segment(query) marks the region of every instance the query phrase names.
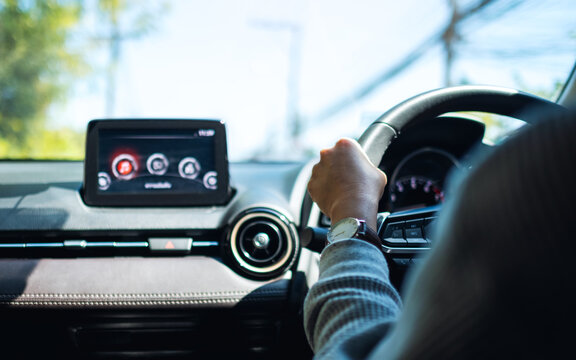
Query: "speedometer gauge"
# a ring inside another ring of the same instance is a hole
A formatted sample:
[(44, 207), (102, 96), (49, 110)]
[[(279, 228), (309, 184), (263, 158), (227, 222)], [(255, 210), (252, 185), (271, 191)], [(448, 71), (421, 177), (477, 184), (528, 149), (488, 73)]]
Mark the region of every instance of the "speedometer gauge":
[(391, 191), (390, 198), (392, 204), (403, 204), (404, 208), (409, 207), (418, 208), (435, 205), (444, 202), (444, 193), (441, 187), (437, 185), (437, 181), (421, 176), (407, 176), (394, 181), (394, 188), (389, 191)]
[(433, 148), (425, 148), (410, 154), (401, 161), (393, 172), (390, 183), (389, 194), (390, 207), (392, 211), (398, 211), (419, 208), (441, 204), (444, 200), (445, 195), (444, 190), (444, 184), (447, 176), (451, 169), (455, 167), (460, 167), (459, 163), (453, 155), (445, 151)]

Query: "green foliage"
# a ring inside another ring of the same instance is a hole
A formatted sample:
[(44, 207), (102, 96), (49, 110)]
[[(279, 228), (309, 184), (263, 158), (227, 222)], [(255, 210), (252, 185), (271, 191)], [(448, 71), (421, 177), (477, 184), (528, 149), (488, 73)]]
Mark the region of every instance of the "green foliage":
[(24, 147), (30, 136), (38, 136), (38, 128), (42, 128), (46, 118), (46, 112), (49, 106), (64, 95), (72, 76), (80, 74), (84, 66), (80, 56), (64, 49), (71, 30), (81, 17), (81, 7), (78, 2), (73, 1), (40, 0), (32, 1), (0, 0), (0, 135), (3, 141), (10, 143), (12, 147)]
[(80, 160), (84, 158), (85, 140), (85, 136), (83, 132), (79, 132), (65, 127), (54, 129), (36, 128), (34, 136), (30, 136), (23, 138), (17, 147), (6, 139), (0, 137), (0, 156), (3, 158), (18, 159), (48, 159), (71, 160)]
[[(484, 123), (486, 127), (486, 131), (484, 140), (489, 143), (498, 143), (505, 139), (515, 130), (524, 125), (523, 121), (508, 117), (494, 114), (478, 112), (465, 112), (473, 118)], [(563, 81), (556, 80), (551, 88), (542, 88), (526, 90), (522, 90), (535, 95), (550, 100), (557, 98), (562, 90), (563, 86)], [(516, 79), (517, 85), (516, 87), (520, 89), (525, 89), (529, 88), (522, 80), (521, 78), (517, 77)]]
[[(152, 9), (149, 0), (0, 0), (0, 158), (69, 159), (82, 159), (84, 152), (84, 135), (69, 128), (51, 129), (49, 122), (49, 108), (58, 102), (64, 102), (77, 81), (94, 71), (88, 63), (90, 52), (98, 49), (86, 47), (93, 39), (88, 39), (82, 44), (73, 44), (89, 2), (96, 4), (97, 15), (111, 27), (112, 34), (107, 41), (118, 41), (119, 31), (128, 32), (124, 37), (137, 38), (152, 30), (165, 2), (152, 2), (157, 6)], [(120, 30), (120, 20), (130, 19), (130, 24)]]

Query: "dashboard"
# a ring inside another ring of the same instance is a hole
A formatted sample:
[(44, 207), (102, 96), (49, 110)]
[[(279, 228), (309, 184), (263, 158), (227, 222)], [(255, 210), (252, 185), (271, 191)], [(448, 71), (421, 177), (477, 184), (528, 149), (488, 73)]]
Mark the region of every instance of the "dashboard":
[[(158, 358), (196, 355), (201, 358), (232, 355), (253, 358), (312, 358), (302, 332), (301, 303), (318, 273), (318, 254), (302, 246), (302, 230), (307, 226), (329, 227), (329, 222), (306, 197), (306, 186), (314, 162), (260, 163), (227, 163), (224, 128), (219, 123), (190, 121), (172, 123), (151, 120), (122, 123), (113, 135), (105, 131), (88, 142), (86, 162), (32, 161), (0, 161), (0, 309), (5, 325), (0, 334), (17, 354), (32, 355), (56, 353), (62, 358), (127, 357), (142, 356)], [(391, 145), (380, 167), (389, 175), (389, 184), (380, 204), (382, 214), (422, 209), (443, 203), (450, 171), (467, 168), (466, 153), (480, 144), (485, 129), (481, 123), (461, 117), (442, 117), (405, 130), (402, 137)], [(390, 254), (393, 280), (399, 288), (414, 257), (406, 253)], [(201, 141), (204, 153), (198, 155), (179, 151), (190, 146), (190, 138)], [(21, 346), (23, 338), (38, 339), (35, 347)], [(177, 132), (184, 143), (175, 145), (173, 138)], [(185, 126), (189, 132), (175, 131), (175, 126)], [(166, 151), (156, 147), (171, 144)], [(178, 182), (194, 185), (179, 187)]]

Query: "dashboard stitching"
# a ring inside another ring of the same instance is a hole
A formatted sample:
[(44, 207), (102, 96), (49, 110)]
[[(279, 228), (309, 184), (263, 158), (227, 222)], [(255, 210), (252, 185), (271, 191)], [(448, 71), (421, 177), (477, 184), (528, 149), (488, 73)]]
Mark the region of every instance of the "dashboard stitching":
[(156, 294), (62, 294), (58, 293), (50, 294), (0, 294), (0, 300), (15, 299), (14, 301), (30, 301), (35, 299), (50, 298), (60, 298), (78, 300), (103, 299), (136, 299), (158, 298), (162, 299), (179, 298), (197, 298), (200, 302), (202, 297), (222, 297), (233, 296), (240, 297), (251, 294), (257, 297), (280, 295), (284, 295), (286, 291), (280, 290), (255, 290), (257, 291), (234, 292), (200, 293), (178, 293)]
[(16, 300), (11, 302), (9, 301), (0, 301), (0, 305), (21, 306), (98, 306), (134, 306), (157, 305), (201, 305), (224, 304), (238, 303), (240, 299), (244, 302), (255, 302), (263, 300), (268, 300), (271, 298), (269, 297), (258, 296), (260, 297), (241, 298), (190, 300), (150, 300), (128, 301), (47, 301), (39, 301), (35, 300), (31, 301), (24, 301)]

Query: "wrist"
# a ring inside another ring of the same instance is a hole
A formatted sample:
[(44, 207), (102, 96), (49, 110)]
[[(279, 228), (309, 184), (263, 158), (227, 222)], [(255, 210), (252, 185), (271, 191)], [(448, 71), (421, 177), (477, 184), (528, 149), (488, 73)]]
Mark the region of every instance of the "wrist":
[(349, 200), (334, 203), (329, 214), (326, 214), (330, 217), (332, 224), (334, 224), (343, 219), (349, 217), (360, 219), (365, 221), (368, 226), (373, 229), (376, 229), (377, 225), (377, 221), (378, 203), (372, 200), (362, 199), (356, 199), (352, 200), (348, 199)]
[(327, 245), (335, 243), (339, 241), (345, 240), (353, 238), (367, 242), (371, 244), (384, 253), (382, 246), (382, 242), (376, 231), (371, 228), (364, 220), (352, 217), (348, 217), (332, 224), (331, 228), (327, 235)]

